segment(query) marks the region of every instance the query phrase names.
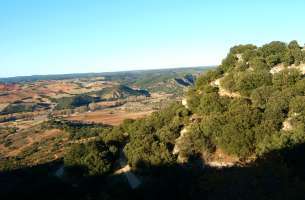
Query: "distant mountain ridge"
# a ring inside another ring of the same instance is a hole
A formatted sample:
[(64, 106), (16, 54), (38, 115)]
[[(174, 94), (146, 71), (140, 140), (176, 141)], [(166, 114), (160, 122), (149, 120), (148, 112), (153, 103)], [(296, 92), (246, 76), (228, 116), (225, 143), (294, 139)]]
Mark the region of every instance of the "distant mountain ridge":
[(194, 67), (172, 68), (159, 69), (143, 70), (137, 70), (125, 71), (111, 72), (89, 73), (79, 73), (63, 74), (41, 75), (21, 76), (0, 78), (0, 83), (11, 83), (28, 82), (46, 80), (61, 80), (68, 79), (83, 78), (104, 77), (108, 80), (125, 79), (128, 77), (132, 79), (142, 74), (153, 74), (164, 71), (164, 72), (168, 73), (169, 72), (174, 72), (179, 73), (185, 71), (199, 71), (206, 68), (212, 68), (216, 66), (199, 66), (198, 67)]

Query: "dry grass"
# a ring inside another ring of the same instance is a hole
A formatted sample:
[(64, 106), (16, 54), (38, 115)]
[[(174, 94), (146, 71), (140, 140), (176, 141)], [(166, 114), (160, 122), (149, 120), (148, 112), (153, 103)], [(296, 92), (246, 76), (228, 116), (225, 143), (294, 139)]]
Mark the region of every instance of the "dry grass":
[(103, 110), (101, 111), (97, 111), (89, 113), (83, 113), (73, 116), (68, 117), (67, 119), (70, 120), (80, 121), (89, 122), (102, 123), (112, 125), (118, 125), (122, 123), (125, 119), (135, 119), (142, 118), (152, 113), (153, 111), (130, 112), (129, 112), (122, 110)]
[(48, 130), (43, 132), (31, 133), (23, 133), (13, 134), (10, 138), (12, 141), (14, 145), (14, 149), (10, 151), (7, 152), (7, 156), (9, 157), (18, 155), (31, 146), (35, 143), (39, 142), (52, 138), (57, 137), (63, 134), (64, 133), (60, 130), (56, 129), (51, 129), (53, 130)]

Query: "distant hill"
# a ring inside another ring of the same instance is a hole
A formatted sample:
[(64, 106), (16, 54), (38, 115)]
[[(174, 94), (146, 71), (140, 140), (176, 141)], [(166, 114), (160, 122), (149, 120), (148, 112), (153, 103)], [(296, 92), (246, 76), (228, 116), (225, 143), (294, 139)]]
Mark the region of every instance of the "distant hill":
[(119, 86), (108, 87), (96, 92), (92, 93), (93, 94), (97, 96), (101, 99), (121, 99), (126, 98), (132, 96), (142, 96), (149, 97), (150, 95), (151, 94), (147, 91), (143, 89), (134, 89), (126, 85), (117, 85)]
[(198, 67), (178, 68), (164, 69), (142, 70), (125, 71), (113, 72), (89, 73), (64, 74), (46, 75), (19, 76), (15, 77), (0, 78), (0, 83), (11, 83), (30, 82), (44, 80), (54, 80), (75, 79), (100, 77), (104, 77), (107, 80), (120, 80), (124, 82), (128, 82), (136, 80), (141, 78), (142, 77), (145, 79), (150, 76), (153, 75), (176, 74), (181, 73), (189, 73), (198, 72), (202, 71), (202, 69), (210, 68), (210, 66), (206, 66), (208, 67)]
[(88, 106), (90, 103), (103, 101), (110, 100), (124, 99), (130, 97), (135, 96), (133, 97), (138, 96), (149, 97), (150, 95), (151, 94), (147, 91), (142, 89), (133, 89), (126, 85), (116, 85), (112, 87), (108, 87), (98, 91), (92, 92), (85, 94), (76, 95), (69, 97), (63, 97), (55, 100), (57, 104), (56, 109), (71, 109), (76, 108), (82, 106)]

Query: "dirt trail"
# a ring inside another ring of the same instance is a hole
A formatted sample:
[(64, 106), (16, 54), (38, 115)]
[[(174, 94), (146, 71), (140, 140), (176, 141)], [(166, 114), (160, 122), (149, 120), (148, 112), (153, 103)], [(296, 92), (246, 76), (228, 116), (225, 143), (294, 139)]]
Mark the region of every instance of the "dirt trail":
[(184, 127), (180, 132), (180, 136), (175, 140), (175, 145), (172, 153), (175, 155), (178, 155), (177, 160), (177, 162), (182, 163), (183, 163), (187, 162), (187, 158), (185, 156), (181, 155), (181, 149), (183, 149), (183, 142), (185, 139), (185, 137), (188, 131), (188, 127)]
[[(134, 189), (138, 188), (141, 184), (141, 182), (134, 173), (131, 172), (131, 168), (130, 165), (127, 164), (127, 161), (124, 155), (123, 151), (121, 151), (119, 160), (120, 169), (116, 170), (113, 175), (117, 175), (122, 174), (126, 177), (129, 184), (132, 189)], [(54, 173), (55, 176), (59, 178), (62, 178), (64, 174), (65, 169), (63, 164), (61, 165), (60, 165)]]
[[(181, 154), (181, 149), (183, 149), (183, 142), (185, 139), (186, 135), (188, 132), (188, 126), (184, 126), (184, 128), (180, 130), (180, 135), (175, 141), (174, 150), (173, 148), (172, 154), (174, 155), (178, 155), (177, 160), (177, 162), (182, 163), (188, 162), (187, 161), (187, 157), (186, 157)], [(188, 103), (186, 98), (183, 98), (181, 104), (187, 109), (189, 109)], [(192, 118), (191, 116), (190, 118)]]
[(130, 165), (127, 164), (127, 161), (125, 156), (123, 152), (124, 151), (121, 151), (119, 160), (119, 164), (121, 168), (114, 172), (114, 174), (122, 174), (126, 177), (129, 184), (132, 189), (134, 189), (138, 188), (141, 184), (141, 182), (134, 173), (131, 172), (131, 169)]

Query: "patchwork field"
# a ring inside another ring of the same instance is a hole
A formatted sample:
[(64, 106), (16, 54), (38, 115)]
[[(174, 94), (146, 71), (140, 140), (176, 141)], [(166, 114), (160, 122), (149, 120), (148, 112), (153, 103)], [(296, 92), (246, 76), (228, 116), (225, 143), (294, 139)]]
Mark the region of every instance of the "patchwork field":
[[(141, 71), (97, 74), (41, 76), (0, 79), (0, 168), (4, 168), (8, 165), (14, 168), (20, 166), (30, 166), (61, 159), (66, 151), (72, 144), (85, 142), (97, 138), (107, 128), (121, 124), (126, 119), (138, 119), (149, 115), (153, 112), (161, 109), (171, 102), (180, 100), (185, 89), (194, 83), (194, 78), (207, 68), (190, 68), (188, 69), (181, 69)], [(54, 123), (54, 119), (60, 122), (59, 124)]]

